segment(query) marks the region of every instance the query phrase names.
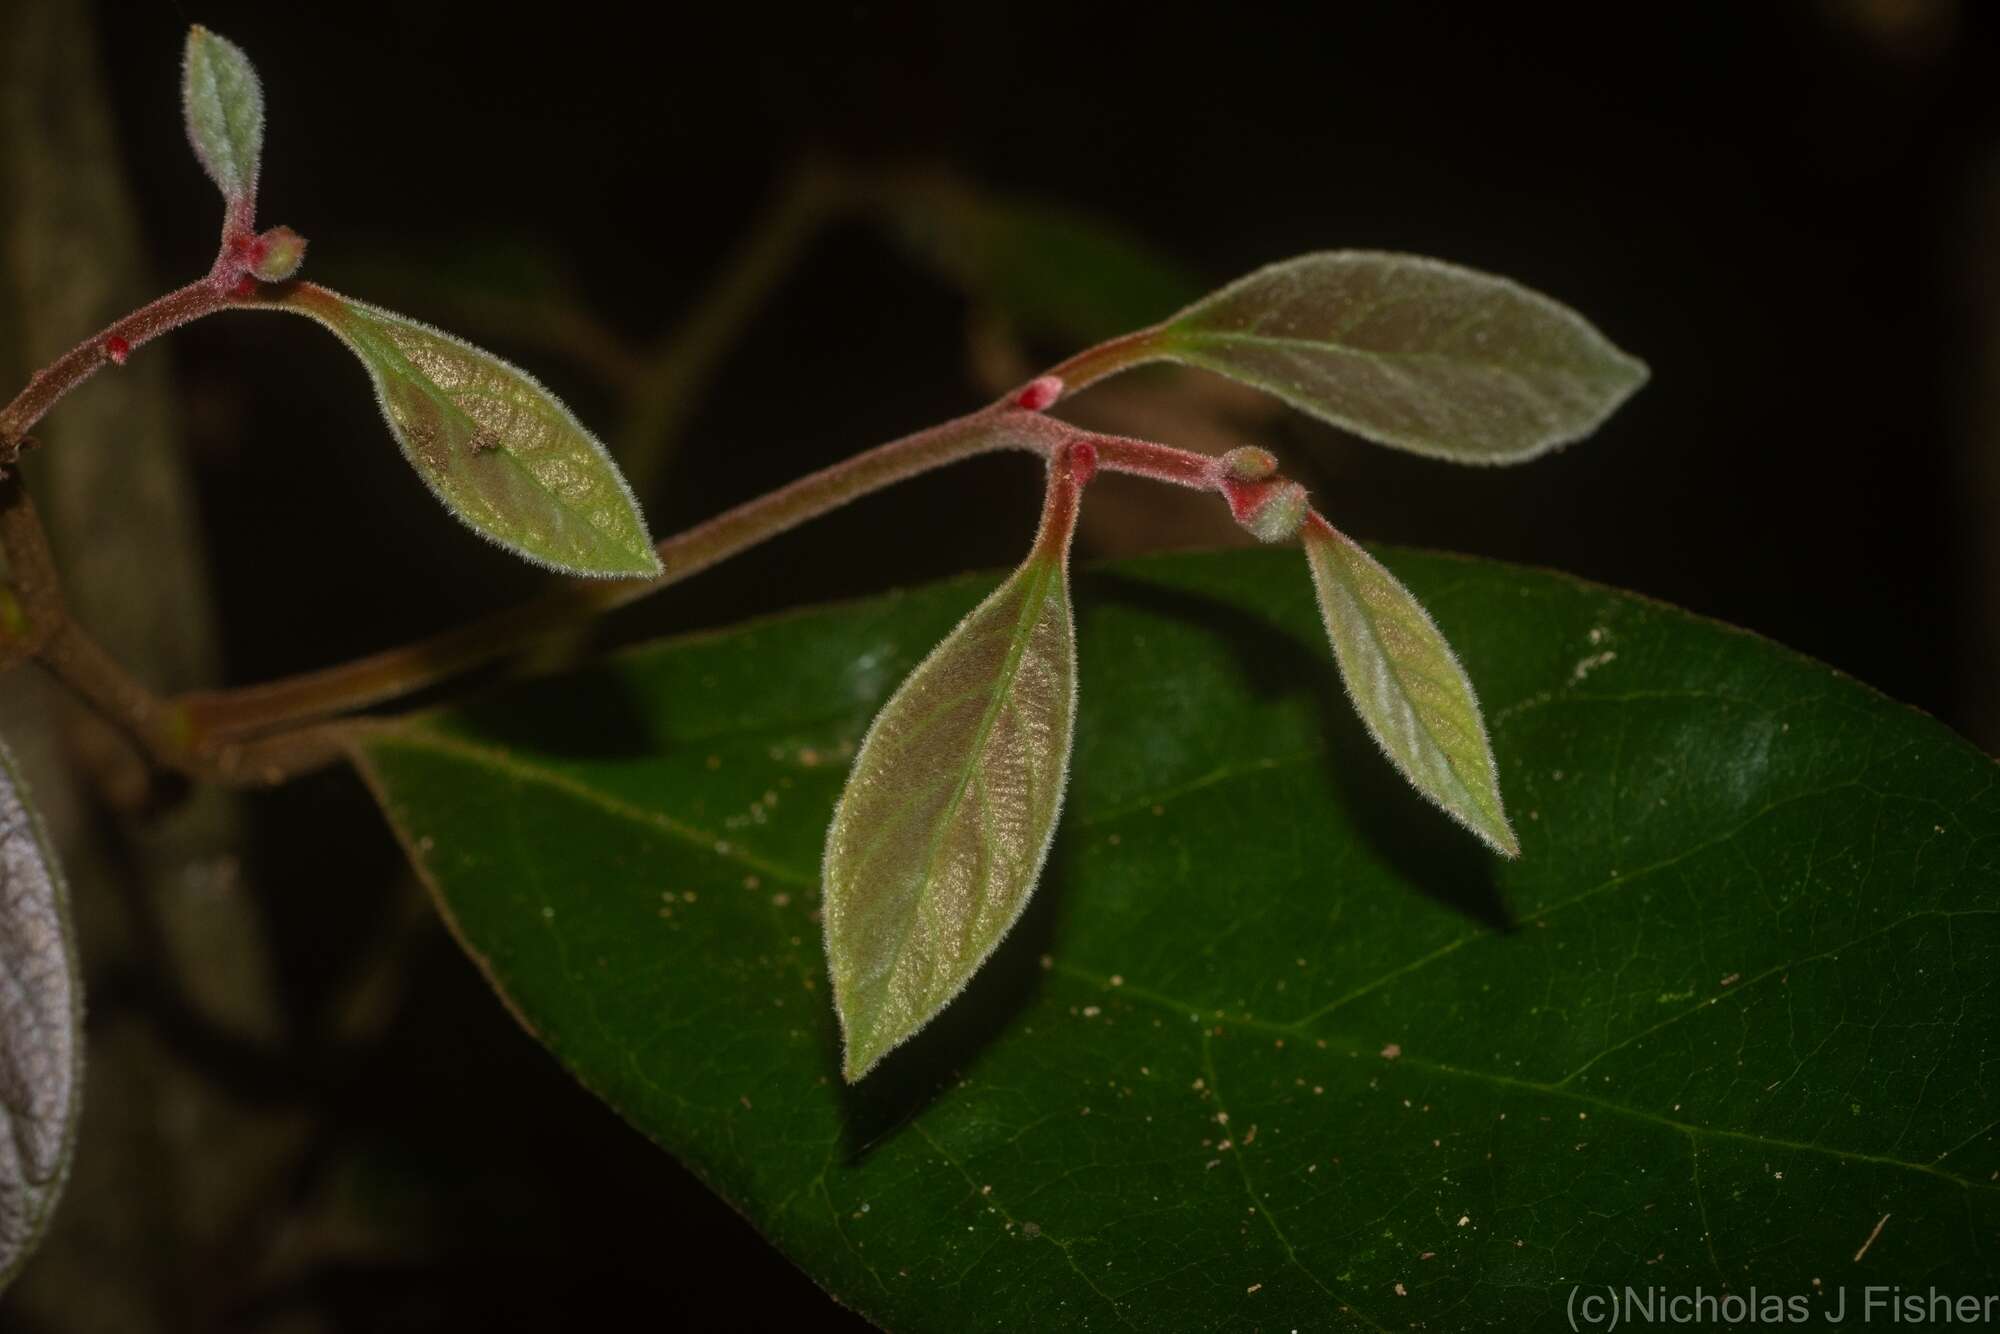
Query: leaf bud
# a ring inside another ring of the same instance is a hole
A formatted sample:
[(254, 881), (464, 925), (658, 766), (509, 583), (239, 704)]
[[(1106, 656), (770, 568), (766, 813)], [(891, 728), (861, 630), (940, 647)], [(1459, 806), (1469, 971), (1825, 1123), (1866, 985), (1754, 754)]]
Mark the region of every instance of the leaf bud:
[(1064, 383), (1060, 377), (1047, 375), (1033, 380), (1018, 393), (1015, 399), (1016, 406), (1029, 412), (1041, 412), (1054, 404), (1061, 396), (1064, 390)]
[(1308, 496), (1302, 485), (1292, 481), (1241, 484), (1231, 488), (1229, 494), (1232, 511), (1240, 524), (1263, 543), (1287, 542), (1297, 534), (1305, 518), (1308, 506)]
[(271, 228), (256, 237), (249, 247), (246, 257), (250, 273), (262, 282), (281, 282), (293, 276), (301, 265), (307, 245), (307, 240), (289, 227), (280, 225)]
[(1255, 446), (1244, 446), (1231, 449), (1221, 457), (1221, 465), (1226, 475), (1240, 481), (1251, 482), (1266, 480), (1277, 471), (1278, 459), (1269, 451)]

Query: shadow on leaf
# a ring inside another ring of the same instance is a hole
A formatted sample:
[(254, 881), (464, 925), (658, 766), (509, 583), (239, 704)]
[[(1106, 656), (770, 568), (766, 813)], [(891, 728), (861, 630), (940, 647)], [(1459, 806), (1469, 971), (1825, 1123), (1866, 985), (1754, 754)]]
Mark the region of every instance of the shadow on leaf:
[[(844, 1161), (853, 1166), (891, 1139), (977, 1064), (983, 1051), (1026, 1011), (1043, 984), (1042, 956), (1050, 952), (1055, 933), (1057, 906), (1066, 889), (1057, 870), (1062, 861), (1060, 846), (1053, 851), (1042, 880), (1017, 923), (963, 991), (922, 1031), (891, 1053), (857, 1085), (843, 1085)], [(840, 1065), (839, 1045), (830, 1028), (824, 1064), (837, 1082)]]
[(661, 757), (674, 747), (661, 736), (655, 709), (637, 696), (626, 674), (608, 665), (594, 665), (560, 676), (509, 684), (458, 708), (458, 728), (503, 748), (579, 760), (631, 760)]
[[(1229, 647), (1250, 690), (1262, 699), (1308, 694), (1317, 717), (1317, 731), (1324, 744), (1323, 762), (1357, 828), (1376, 854), (1423, 895), (1488, 928), (1508, 932), (1515, 924), (1494, 880), (1494, 858), (1471, 836), (1413, 791), (1373, 744), (1344, 694), (1329, 646), (1318, 634), (1309, 642), (1274, 622), (1245, 609), (1191, 591), (1171, 589), (1123, 575), (1087, 571), (1078, 578), (1078, 601), (1102, 600), (1203, 627)], [(1083, 709), (1089, 708), (1088, 664), (1084, 665)]]

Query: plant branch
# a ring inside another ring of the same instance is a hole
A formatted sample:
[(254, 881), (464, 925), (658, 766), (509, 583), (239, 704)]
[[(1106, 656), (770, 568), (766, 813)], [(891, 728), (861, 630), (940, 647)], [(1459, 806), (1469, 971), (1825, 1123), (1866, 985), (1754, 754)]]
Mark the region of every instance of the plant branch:
[[(32, 656), (166, 768), (224, 783), (274, 783), (339, 757), (347, 729), (325, 720), (396, 699), (524, 650), (552, 633), (659, 591), (827, 511), (920, 473), (986, 452), (1012, 448), (1050, 457), (1067, 442), (1089, 442), (1102, 469), (1223, 493), (1240, 518), (1260, 505), (1277, 480), (1244, 480), (1222, 459), (1140, 440), (1090, 433), (1044, 415), (1042, 410), (1068, 392), (1150, 357), (1152, 333), (1145, 330), (1080, 354), (1059, 366), (1078, 381), (1046, 375), (984, 409), (858, 454), (661, 541), (656, 548), (667, 573), (652, 581), (578, 582), (424, 640), (310, 673), (232, 690), (196, 692), (164, 701), (142, 686), (68, 616), (39, 522), (17, 479), (0, 479), (0, 536), (13, 576), (13, 589), (0, 604), (0, 666)], [(256, 297), (239, 291), (225, 250), (212, 274), (127, 316), (42, 370), (0, 415), (0, 458), (10, 461), (23, 436), (68, 391), (107, 361), (122, 361), (132, 348), (186, 321)], [(684, 328), (678, 340), (717, 347), (754, 304), (824, 204), (811, 177), (804, 177), (762, 238), (711, 296), (708, 316)]]
[(1101, 380), (1150, 361), (1158, 360), (1159, 327), (1141, 330), (1105, 341), (1076, 354), (1051, 369), (1049, 373), (1063, 382), (1063, 397), (1070, 397)]
[(328, 668), (240, 689), (188, 694), (176, 701), (198, 736), (244, 737), (377, 704), (406, 695), (524, 649), (547, 632), (623, 606), (671, 586), (818, 515), (917, 474), (980, 454), (1009, 448), (1047, 452), (1069, 428), (1037, 414), (997, 405), (861, 453), (750, 501), (658, 543), (656, 549), (667, 572), (652, 581), (580, 581), (561, 585), (533, 600), (418, 642)]
[(1096, 449), (1098, 468), (1221, 493), (1239, 510), (1244, 494), (1260, 498), (1275, 481), (1244, 482), (1230, 475), (1221, 459), (1142, 440), (1096, 434), (1017, 406), (1011, 395), (985, 409), (864, 452), (768, 493), (660, 542), (656, 549), (667, 572), (654, 581), (576, 582), (562, 585), (525, 604), (479, 619), (427, 639), (313, 672), (237, 689), (186, 694), (173, 701), (196, 737), (215, 740), (247, 739), (395, 700), (521, 651), (551, 632), (654, 594), (816, 516), (920, 473), (977, 455), (1011, 448), (1048, 456), (1068, 440), (1088, 441)]
[(61, 398), (107, 363), (122, 363), (131, 352), (157, 336), (230, 304), (231, 290), (212, 273), (127, 314), (35, 373), (19, 394), (0, 411), (0, 469), (15, 463), (23, 439)]
[(0, 552), (5, 554), (12, 587), (9, 591), (12, 615), (0, 619), (0, 667), (10, 666), (37, 653), (65, 614), (58, 574), (39, 516), (17, 473), (0, 478)]
[(6, 557), (13, 595), (24, 623), (18, 636), (0, 624), (0, 665), (11, 666), (30, 656), (162, 766), (195, 778), (235, 785), (276, 783), (295, 774), (321, 766), (338, 756), (341, 740), (335, 729), (309, 727), (245, 743), (198, 744), (183, 711), (147, 690), (69, 616), (40, 519), (17, 474), (0, 481), (0, 550)]

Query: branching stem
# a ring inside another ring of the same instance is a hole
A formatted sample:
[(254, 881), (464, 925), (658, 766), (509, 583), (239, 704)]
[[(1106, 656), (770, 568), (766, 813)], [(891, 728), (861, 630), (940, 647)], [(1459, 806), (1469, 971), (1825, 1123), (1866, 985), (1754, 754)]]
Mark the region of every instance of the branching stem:
[[(656, 549), (667, 572), (651, 581), (576, 581), (532, 600), (421, 641), (302, 675), (230, 690), (195, 692), (164, 701), (146, 690), (68, 617), (32, 506), (14, 478), (0, 492), (0, 542), (12, 573), (13, 601), (0, 600), (0, 666), (30, 656), (118, 726), (158, 764), (196, 777), (234, 783), (274, 783), (338, 758), (346, 725), (329, 720), (409, 695), (524, 650), (552, 633), (664, 589), (823, 513), (911, 477), (979, 454), (1012, 449), (1050, 458), (1067, 443), (1089, 444), (1099, 469), (1221, 493), (1239, 516), (1280, 479), (1243, 482), (1218, 458), (1141, 440), (1087, 432), (1037, 411), (1051, 392), (1064, 394), (1147, 358), (1149, 334), (1142, 332), (1081, 353), (1058, 368), (1081, 381), (1040, 381), (973, 413), (855, 455), (661, 541)], [(180, 323), (232, 304), (253, 304), (220, 260), (214, 273), (126, 317), (44, 369), (0, 415), (4, 459), (59, 398), (101, 365)]]
[(118, 320), (35, 373), (19, 394), (0, 411), (0, 469), (15, 462), (22, 440), (64, 395), (108, 363), (120, 363), (134, 350), (163, 333), (230, 304), (230, 287), (212, 274), (161, 297)]

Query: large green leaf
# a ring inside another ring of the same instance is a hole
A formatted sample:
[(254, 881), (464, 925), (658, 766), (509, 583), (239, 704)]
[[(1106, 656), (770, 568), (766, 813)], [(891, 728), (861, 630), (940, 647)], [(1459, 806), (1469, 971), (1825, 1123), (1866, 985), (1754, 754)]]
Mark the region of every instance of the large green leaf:
[(1575, 1283), (1819, 1295), (1895, 1281), (1984, 1293), (2000, 1272), (2000, 795), (1992, 762), (1927, 718), (1756, 637), (1562, 577), (1435, 555), (1388, 557), (1458, 649), (1483, 702), (1524, 855), (1505, 863), (1445, 826), (1382, 760), (1344, 703), (1296, 551), (1142, 560), (1077, 578), (1081, 688), (1069, 807), (1033, 907), (965, 994), (859, 1087), (844, 1086), (814, 911), (821, 838), (853, 746), (889, 690), (994, 583), (972, 580), (641, 649), (596, 669), (373, 736), (363, 766), (467, 945), (526, 1023), (592, 1088), (688, 1163), (841, 1300), (895, 1329), (1552, 1329)]

